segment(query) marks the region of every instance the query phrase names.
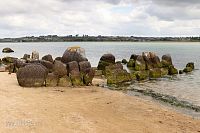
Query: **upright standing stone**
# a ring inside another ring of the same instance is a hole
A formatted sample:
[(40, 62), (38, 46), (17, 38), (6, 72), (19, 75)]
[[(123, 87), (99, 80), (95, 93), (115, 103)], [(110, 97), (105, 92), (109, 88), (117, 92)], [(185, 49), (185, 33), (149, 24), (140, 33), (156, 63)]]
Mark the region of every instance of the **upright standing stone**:
[(32, 57), (30, 57), (34, 60), (39, 60), (39, 53), (37, 51), (33, 51), (32, 53)]

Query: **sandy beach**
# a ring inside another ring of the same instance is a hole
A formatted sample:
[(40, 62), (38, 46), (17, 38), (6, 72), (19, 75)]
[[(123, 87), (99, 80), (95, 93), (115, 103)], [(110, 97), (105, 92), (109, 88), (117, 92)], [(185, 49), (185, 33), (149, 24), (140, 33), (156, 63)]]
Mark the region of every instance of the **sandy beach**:
[(72, 88), (23, 88), (18, 85), (15, 74), (9, 75), (6, 73), (0, 73), (1, 84), (0, 91), (0, 132), (3, 133), (191, 133), (200, 132), (200, 120), (196, 120), (188, 116), (171, 111), (166, 108), (162, 107), (156, 103), (135, 97), (128, 96), (120, 92), (113, 91), (98, 87), (92, 86), (88, 87)]

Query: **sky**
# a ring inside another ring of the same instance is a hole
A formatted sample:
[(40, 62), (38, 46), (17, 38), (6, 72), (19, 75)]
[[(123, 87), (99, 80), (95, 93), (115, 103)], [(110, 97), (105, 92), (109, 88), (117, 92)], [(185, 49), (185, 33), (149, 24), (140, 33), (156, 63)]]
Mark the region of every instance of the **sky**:
[(140, 36), (200, 36), (200, 0), (0, 0), (0, 38), (9, 37), (32, 36), (46, 35), (50, 34), (53, 35), (55, 34), (64, 36), (67, 35), (74, 35), (78, 34), (81, 35), (85, 34), (90, 35), (100, 35)]

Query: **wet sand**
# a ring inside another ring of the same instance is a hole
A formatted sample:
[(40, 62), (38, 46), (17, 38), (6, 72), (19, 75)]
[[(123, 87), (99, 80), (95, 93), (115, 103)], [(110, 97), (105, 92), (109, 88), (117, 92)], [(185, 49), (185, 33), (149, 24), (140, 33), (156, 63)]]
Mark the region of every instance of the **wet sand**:
[[(91, 87), (63, 88), (23, 88), (18, 85), (15, 74), (9, 75), (6, 73), (0, 73), (1, 84), (0, 91), (0, 133), (191, 133), (200, 132), (200, 120), (195, 120), (188, 116), (174, 112), (153, 102), (126, 95), (121, 92), (113, 91), (98, 87), (90, 86)], [(94, 80), (98, 82), (100, 81)]]

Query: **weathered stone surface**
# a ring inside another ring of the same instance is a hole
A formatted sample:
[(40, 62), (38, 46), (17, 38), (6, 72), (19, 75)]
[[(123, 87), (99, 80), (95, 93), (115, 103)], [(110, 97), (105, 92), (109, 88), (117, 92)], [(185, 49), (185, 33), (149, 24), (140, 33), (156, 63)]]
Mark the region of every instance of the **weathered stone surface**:
[(81, 61), (83, 62), (79, 62), (80, 73), (81, 72), (86, 73), (86, 70), (91, 68), (91, 66), (90, 62), (86, 61)]
[(138, 71), (142, 71), (146, 69), (146, 64), (142, 56), (138, 56), (135, 63), (135, 70)]
[(19, 68), (26, 66), (27, 64), (25, 59), (17, 59), (15, 62), (16, 67)]
[(150, 51), (150, 59), (152, 63), (154, 68), (161, 68), (162, 66), (161, 62), (159, 57), (154, 54), (153, 55)]
[(67, 65), (67, 69), (70, 74), (72, 70), (73, 71), (79, 72), (79, 66), (77, 61), (71, 61), (73, 62), (69, 62)]
[(52, 73), (53, 67), (53, 63), (45, 60), (39, 60), (39, 63), (46, 67), (50, 73), (51, 71)]
[(59, 77), (60, 78), (68, 74), (66, 65), (60, 61), (55, 60), (53, 66), (53, 73)]
[(32, 54), (31, 58), (34, 60), (39, 60), (39, 53), (37, 51), (33, 51)]
[(161, 62), (163, 67), (168, 67), (172, 65), (173, 65), (172, 62), (172, 60), (171, 55), (167, 54), (168, 55), (163, 55), (162, 58), (162, 62)]
[(95, 70), (91, 68), (87, 68), (85, 71), (85, 73), (83, 75), (83, 83), (86, 85), (92, 84), (92, 81), (95, 75)]
[(14, 57), (5, 57), (3, 58), (2, 59), (2, 63), (6, 65), (12, 63), (16, 62), (14, 61), (18, 59)]
[(64, 76), (64, 77), (59, 78), (58, 85), (60, 87), (68, 87), (72, 86), (72, 83), (69, 77), (68, 76)]
[(155, 69), (150, 69), (149, 73), (149, 77), (150, 79), (161, 78), (162, 74), (161, 73), (161, 69), (159, 68), (153, 68)]
[(72, 70), (69, 75), (70, 78), (73, 86), (82, 86), (83, 84), (82, 76), (81, 75), (79, 71), (73, 70)]
[(48, 61), (53, 63), (54, 60), (53, 59), (52, 55), (49, 54), (44, 56), (43, 55), (42, 60)]
[(188, 73), (193, 71), (194, 70), (190, 67), (185, 67), (187, 68), (184, 68), (183, 72)]
[(172, 75), (178, 74), (178, 70), (172, 65), (170, 66), (169, 67), (169, 73), (167, 74)]
[(46, 78), (46, 87), (56, 87), (58, 85), (59, 77), (56, 75), (52, 73), (48, 73), (47, 77)]
[(153, 69), (153, 63), (151, 61), (149, 52), (144, 52), (143, 51), (142, 56), (145, 62), (146, 66), (146, 70), (147, 70)]
[(191, 62), (187, 64), (186, 67), (188, 67), (192, 68), (193, 71), (195, 68), (194, 62)]
[(127, 62), (127, 67), (129, 67), (134, 68), (135, 66), (135, 60), (134, 59), (130, 59), (128, 63)]
[(115, 56), (111, 54), (105, 54), (99, 59), (102, 61), (108, 62), (109, 63), (113, 63), (114, 65), (115, 61)]
[(137, 71), (136, 73), (136, 77), (138, 81), (140, 81), (148, 79), (149, 75), (149, 71), (144, 71), (146, 70), (142, 71)]
[(169, 71), (168, 68), (161, 68), (161, 75), (162, 77), (168, 75)]
[(4, 53), (10, 53), (15, 52), (10, 48), (5, 48), (1, 51)]
[(98, 67), (98, 70), (103, 70), (103, 74), (104, 73), (105, 67), (111, 65), (111, 64), (115, 64), (115, 56), (111, 54), (104, 54), (100, 59), (97, 69)]
[(84, 61), (88, 61), (87, 58), (83, 57), (81, 54), (76, 51), (71, 50), (67, 49), (64, 53), (62, 57), (61, 61), (66, 64), (73, 61), (80, 62)]
[(25, 87), (40, 87), (44, 85), (45, 80), (47, 76), (47, 73), (45, 69), (42, 65), (32, 64), (30, 65), (26, 65), (26, 66), (19, 69), (17, 73), (17, 79), (20, 86)]
[(136, 73), (137, 72), (131, 72), (130, 74), (131, 76), (132, 81), (133, 80), (137, 80)]
[(115, 63), (117, 64), (112, 64), (108, 66), (106, 66), (104, 75), (107, 76), (113, 73), (111, 72), (116, 69), (121, 69), (122, 70), (123, 69), (123, 65), (120, 63)]
[(125, 70), (121, 69), (113, 69), (111, 74), (107, 76), (107, 83), (110, 84), (119, 84), (125, 82), (131, 81), (131, 77), (129, 73)]

